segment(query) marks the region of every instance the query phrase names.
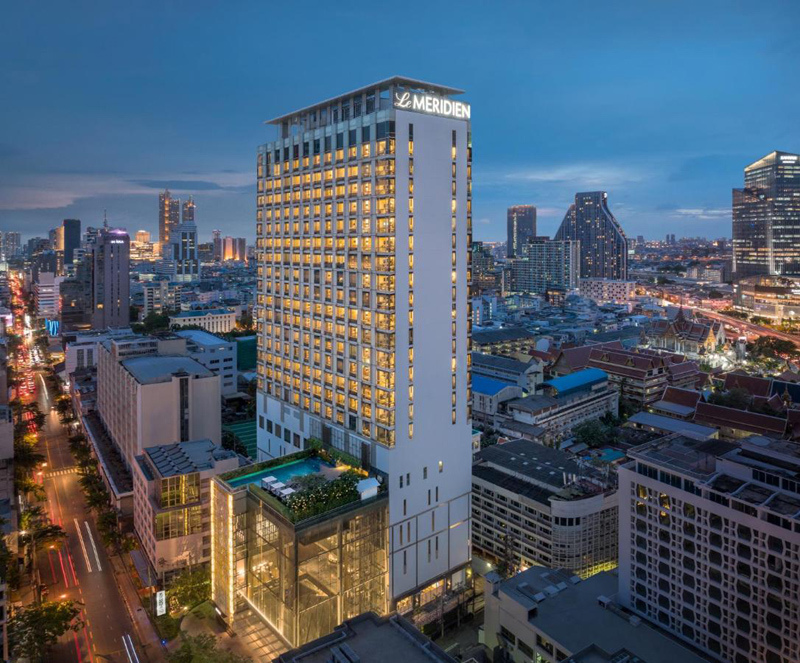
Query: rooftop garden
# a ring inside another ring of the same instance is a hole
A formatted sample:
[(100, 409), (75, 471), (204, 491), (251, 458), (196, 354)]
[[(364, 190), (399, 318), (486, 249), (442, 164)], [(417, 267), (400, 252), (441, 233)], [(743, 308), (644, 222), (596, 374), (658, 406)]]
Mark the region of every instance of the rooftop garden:
[[(253, 474), (254, 478), (253, 483), (241, 484), (292, 523), (297, 523), (361, 500), (361, 496), (357, 486), (358, 482), (368, 476), (367, 472), (361, 468), (358, 459), (346, 453), (333, 449), (325, 449), (319, 440), (311, 439), (307, 449), (293, 454), (243, 467), (221, 475), (219, 478), (227, 483)], [(318, 458), (341, 472), (333, 478), (325, 473), (315, 473), (289, 478), (286, 483), (296, 491), (285, 498), (280, 498), (262, 487), (259, 479), (271, 468), (278, 468), (294, 462), (313, 458)], [(383, 482), (379, 487), (379, 492), (385, 492), (386, 486)]]

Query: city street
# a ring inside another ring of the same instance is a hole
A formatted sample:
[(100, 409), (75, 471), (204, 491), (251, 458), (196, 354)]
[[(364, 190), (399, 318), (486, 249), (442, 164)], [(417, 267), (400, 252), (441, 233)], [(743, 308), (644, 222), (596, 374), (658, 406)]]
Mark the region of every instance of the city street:
[[(128, 611), (116, 584), (113, 567), (101, 542), (92, 513), (85, 505), (76, 470), (68, 445), (67, 436), (53, 407), (55, 396), (41, 371), (35, 371), (35, 398), (47, 419), (39, 434), (40, 450), (45, 455), (47, 464), (43, 469), (43, 482), (48, 498), (46, 507), (53, 522), (63, 527), (68, 536), (62, 548), (37, 551), (40, 575), (48, 600), (72, 599), (83, 603), (86, 627), (77, 633), (69, 631), (53, 649), (50, 661), (115, 661), (133, 663), (139, 660), (138, 643), (139, 639), (132, 626)], [(133, 610), (142, 609), (137, 605), (132, 605)]]

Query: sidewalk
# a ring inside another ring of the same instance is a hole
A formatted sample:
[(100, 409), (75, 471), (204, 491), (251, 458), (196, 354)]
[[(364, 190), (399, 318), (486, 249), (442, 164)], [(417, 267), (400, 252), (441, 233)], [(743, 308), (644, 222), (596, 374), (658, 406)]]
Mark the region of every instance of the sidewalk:
[(137, 590), (123, 561), (116, 555), (108, 555), (114, 570), (114, 578), (128, 613), (132, 620), (137, 642), (143, 655), (142, 659), (153, 663), (166, 661), (166, 651), (162, 645), (158, 634), (141, 604)]

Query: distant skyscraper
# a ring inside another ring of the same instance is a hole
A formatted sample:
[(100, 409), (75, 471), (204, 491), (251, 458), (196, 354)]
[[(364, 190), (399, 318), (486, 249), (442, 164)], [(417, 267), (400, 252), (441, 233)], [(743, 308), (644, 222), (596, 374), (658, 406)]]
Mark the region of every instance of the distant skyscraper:
[(135, 241), (139, 243), (149, 243), (151, 240), (151, 233), (147, 231), (143, 230), (136, 231)]
[(194, 223), (195, 219), (195, 211), (196, 205), (193, 200), (191, 196), (184, 202), (182, 208), (182, 223)]
[(733, 189), (732, 208), (733, 268), (735, 278), (760, 275), (800, 276), (800, 155), (775, 151), (746, 167), (744, 173), (744, 189)]
[(159, 194), (159, 240), (164, 247), (169, 244), (171, 230), (180, 223), (181, 204), (179, 199), (173, 199), (167, 188), (163, 193)]
[(9, 259), (19, 254), (21, 249), (21, 234), (18, 232), (5, 232), (0, 234), (0, 251), (2, 254), (3, 259)]
[(507, 257), (511, 258), (515, 257), (521, 253), (522, 248), (528, 239), (536, 235), (536, 219), (537, 211), (535, 206), (531, 205), (510, 206), (507, 211)]
[(187, 282), (199, 279), (199, 267), (197, 233), (197, 228), (195, 224), (190, 222), (183, 222), (172, 229), (170, 242), (171, 252), (171, 257), (175, 265), (175, 281), (180, 282)]
[(92, 305), (92, 327), (97, 329), (125, 327), (129, 325), (130, 308), (130, 286), (129, 275), (130, 243), (128, 234), (120, 229), (101, 230), (92, 248), (92, 280), (91, 285)]
[(628, 242), (620, 225), (609, 209), (607, 202), (607, 193), (602, 191), (576, 193), (575, 203), (569, 208), (554, 238), (558, 240), (576, 240), (580, 242), (580, 278), (604, 278), (618, 280), (627, 280)]
[(213, 230), (212, 233), (213, 255), (213, 261), (223, 261), (223, 244), (220, 230)]
[(637, 241), (637, 246), (644, 246), (645, 242), (644, 236), (642, 235), (638, 235), (637, 238), (636, 243)]
[(73, 264), (74, 250), (80, 247), (81, 229), (81, 223), (79, 219), (64, 219), (62, 225), (64, 260), (64, 264), (69, 265)]

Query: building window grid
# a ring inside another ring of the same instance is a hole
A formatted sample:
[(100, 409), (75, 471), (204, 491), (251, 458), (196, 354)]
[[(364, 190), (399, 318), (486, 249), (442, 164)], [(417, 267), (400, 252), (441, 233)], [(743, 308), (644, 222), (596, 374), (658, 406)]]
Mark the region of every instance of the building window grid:
[[(259, 382), (265, 392), (308, 407), (312, 411), (341, 424), (351, 414), (362, 419), (361, 433), (392, 445), (394, 438), (394, 400), (392, 376), (384, 370), (382, 392), (380, 371), (370, 361), (382, 343), (381, 351), (393, 368), (394, 313), (376, 313), (370, 303), (382, 292), (394, 292), (394, 130), (375, 142), (375, 150), (362, 150), (362, 158), (330, 168), (316, 161), (311, 168), (294, 164), (298, 177), (273, 171), (271, 176), (265, 176), (263, 190), (269, 193), (259, 200), (265, 221), (260, 239), (261, 257), (264, 266), (261, 292), (264, 323), (259, 335)], [(301, 377), (298, 358), (303, 350), (326, 356), (324, 369), (306, 369)], [(354, 293), (360, 308), (346, 317), (333, 316), (332, 306), (343, 309), (352, 302), (345, 299), (345, 286)], [(350, 180), (359, 186), (338, 191), (344, 198), (333, 193), (334, 174), (336, 180)], [(361, 412), (352, 410), (348, 396), (361, 397)], [(357, 286), (343, 283), (339, 275), (357, 275)], [(370, 350), (363, 358), (355, 356), (359, 343)], [(354, 364), (356, 379), (344, 368)], [(303, 231), (299, 231), (302, 210)], [(387, 323), (379, 333), (379, 323)], [(361, 305), (369, 300), (369, 309)], [(292, 300), (282, 300), (291, 293)], [(335, 404), (323, 407), (325, 401)]]
[[(782, 540), (783, 552), (770, 548), (768, 534), (751, 530), (751, 538), (747, 543), (751, 555), (743, 559), (739, 553), (741, 540), (739, 524), (708, 510), (695, 508), (693, 515), (685, 515), (683, 500), (638, 484), (632, 484), (631, 495), (635, 505), (631, 530), (632, 569), (630, 589), (637, 609), (658, 623), (660, 615), (667, 615), (669, 628), (680, 634), (685, 627), (694, 628), (693, 636), (699, 645), (709, 649), (709, 640), (715, 640), (720, 653), (732, 660), (738, 655), (755, 656), (761, 661), (765, 655), (766, 621), (769, 594), (781, 597), (781, 607), (773, 609), (783, 617), (783, 628), (779, 634), (784, 641), (783, 655), (797, 656), (792, 627), (800, 613), (800, 584), (789, 579), (798, 577), (800, 546)], [(751, 624), (748, 641), (761, 644), (748, 652), (736, 645), (737, 618)], [(770, 571), (767, 560), (770, 555), (781, 565), (782, 589), (769, 588)], [(687, 602), (677, 589), (684, 589), (690, 577), (695, 601), (690, 618), (682, 613)], [(751, 575), (743, 579), (738, 570), (742, 562), (748, 565)], [(716, 634), (708, 634), (708, 621), (715, 621), (720, 631)], [(663, 518), (665, 497), (670, 501), (669, 520)], [(684, 543), (688, 540), (696, 546), (691, 554), (685, 554)], [(709, 605), (717, 605), (720, 617), (709, 614)], [(670, 591), (667, 595), (659, 586), (659, 581), (669, 583)], [(736, 605), (745, 597), (747, 608), (743, 613)], [(671, 557), (666, 563), (659, 554), (669, 549)], [(743, 585), (749, 588), (750, 596), (743, 597), (739, 591)], [(691, 557), (695, 567), (689, 570), (684, 566)], [(709, 561), (715, 552), (719, 554), (716, 562)], [(704, 580), (718, 573), (719, 580)], [(715, 589), (718, 595), (716, 604), (711, 594)], [(716, 516), (713, 527), (711, 515)], [(643, 554), (638, 560), (637, 551)]]

